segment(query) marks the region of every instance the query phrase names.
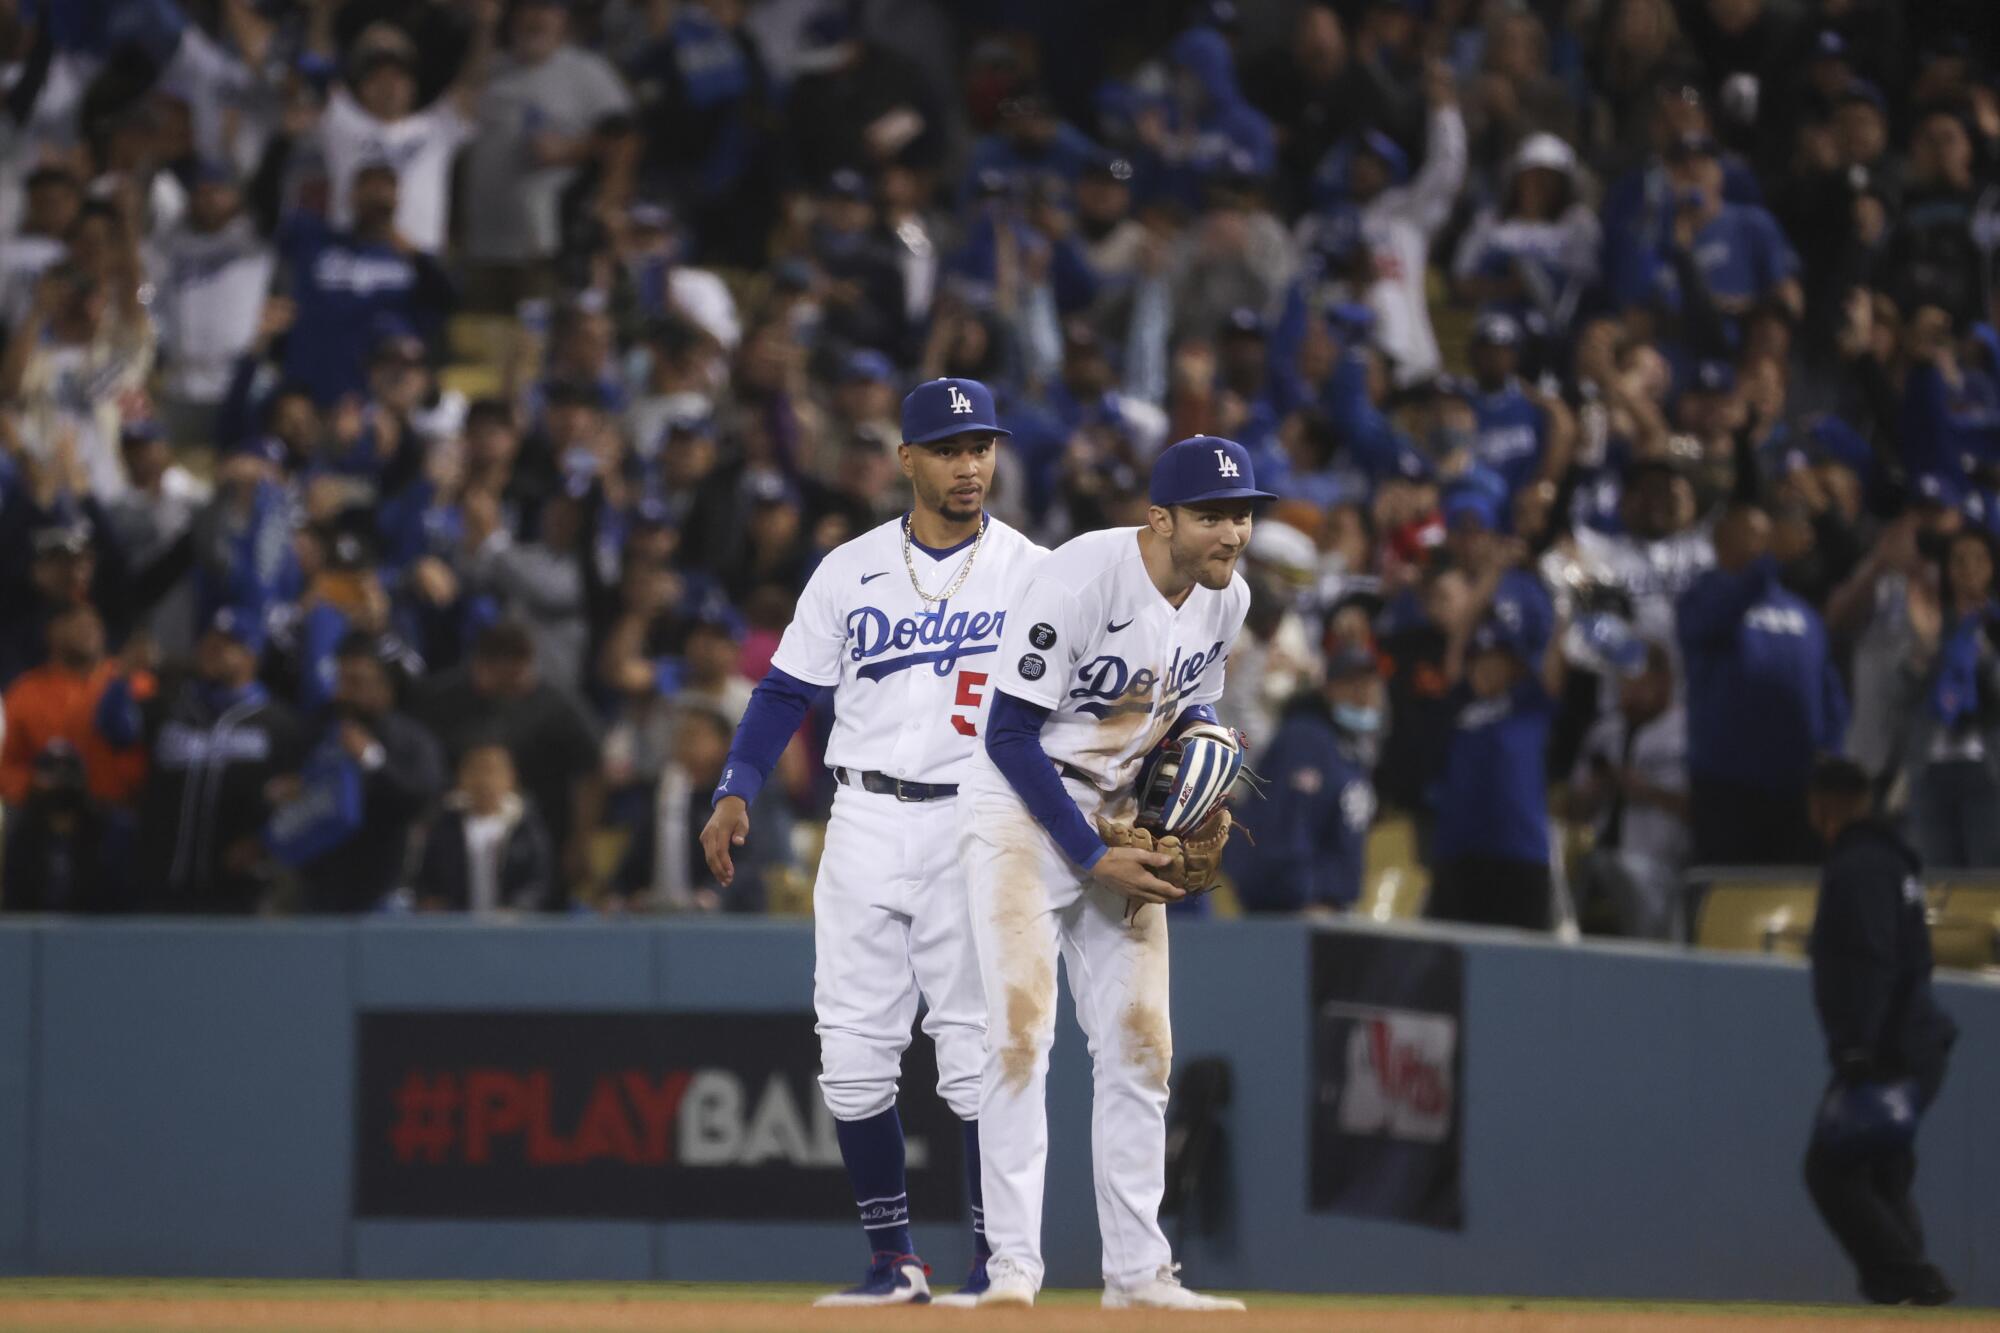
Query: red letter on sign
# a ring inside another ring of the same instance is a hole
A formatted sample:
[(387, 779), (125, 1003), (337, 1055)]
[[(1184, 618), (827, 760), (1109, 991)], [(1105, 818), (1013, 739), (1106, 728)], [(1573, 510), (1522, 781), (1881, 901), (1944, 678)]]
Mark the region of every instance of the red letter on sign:
[[(958, 678), (959, 682), (954, 706), (977, 709), (982, 701), (979, 690), (988, 680), (987, 673), (961, 671)], [(977, 736), (976, 725), (971, 719), (954, 714), (951, 719), (952, 725), (962, 735)]]

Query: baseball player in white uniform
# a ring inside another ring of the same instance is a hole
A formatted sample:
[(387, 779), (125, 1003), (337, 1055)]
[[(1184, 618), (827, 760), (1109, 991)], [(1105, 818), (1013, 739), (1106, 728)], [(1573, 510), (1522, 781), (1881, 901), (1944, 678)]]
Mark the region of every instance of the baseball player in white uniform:
[(1251, 503), (1270, 496), (1256, 489), (1248, 451), (1234, 441), (1199, 435), (1163, 450), (1152, 473), (1148, 525), (1087, 533), (1065, 544), (1035, 568), (1010, 607), (993, 680), (996, 693), (984, 748), (967, 767), (959, 813), (962, 866), (970, 894), (989, 1034), (980, 1111), (987, 1235), (993, 1250), (983, 1304), (1031, 1305), (1045, 1273), (1040, 1246), (1047, 1136), (1044, 1086), (1056, 1012), (1056, 961), (1060, 955), (1093, 1060), (1092, 1155), (1108, 1306), (1241, 1311), (1242, 1303), (1195, 1294), (1181, 1286), (1157, 1215), (1164, 1191), (1165, 1120), (1171, 1053), (1165, 904), (1185, 892), (1162, 877), (1178, 858), (1106, 839), (1136, 819), (1135, 783), (1147, 754), (1171, 732), (1215, 719), (1212, 706), (1223, 694), (1225, 656), (1242, 627), (1251, 595), (1235, 567), (1252, 531)]
[(903, 1133), (895, 1103), (901, 1059), (922, 997), (939, 1070), (939, 1094), (965, 1123), (967, 1168), (973, 1209), (975, 1261), (965, 1289), (939, 1303), (971, 1304), (985, 1288), (977, 1115), (985, 1033), (985, 1011), (956, 851), (961, 774), (984, 735), (994, 669), (1011, 599), (1042, 548), (983, 511), (1002, 438), (990, 392), (975, 380), (939, 379), (919, 385), (903, 402), (900, 462), (915, 494), (911, 511), (836, 548), (817, 567), (739, 728), (701, 840), (709, 866), (725, 886), (733, 876), (730, 850), (746, 840), (750, 805), (812, 703), (830, 688), (835, 718), (825, 757), (839, 781), (814, 890), (815, 940), (814, 1002), (822, 1057), (821, 1090), (833, 1118), (872, 1259), (860, 1285), (819, 1301), (824, 1305), (888, 1305), (931, 1301), (926, 1268), (911, 1242)]

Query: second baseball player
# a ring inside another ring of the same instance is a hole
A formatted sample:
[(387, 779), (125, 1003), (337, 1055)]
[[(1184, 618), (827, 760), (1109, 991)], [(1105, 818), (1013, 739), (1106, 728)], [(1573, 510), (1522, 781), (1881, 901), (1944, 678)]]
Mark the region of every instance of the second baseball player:
[(1235, 567), (1252, 531), (1251, 504), (1259, 499), (1247, 450), (1233, 441), (1199, 435), (1165, 449), (1152, 470), (1148, 524), (1079, 535), (1038, 565), (1011, 604), (992, 683), (996, 691), (984, 749), (972, 759), (963, 782), (961, 851), (989, 1027), (980, 1105), (986, 1233), (993, 1251), (983, 1305), (1032, 1305), (1044, 1275), (1040, 1233), (1048, 1136), (1044, 1086), (1056, 1014), (1056, 962), (1060, 956), (1093, 1059), (1092, 1157), (1107, 1307), (1240, 1311), (1240, 1303), (1182, 1288), (1158, 1215), (1164, 1189), (1168, 1081), (1172, 1051), (1165, 904), (1185, 892), (1161, 877), (1178, 858), (1138, 846), (1109, 846), (1098, 828), (1125, 829), (1137, 818), (1135, 784), (1147, 754), (1172, 731), (1215, 719), (1213, 705), (1223, 692), (1225, 654), (1244, 623), (1250, 592)]

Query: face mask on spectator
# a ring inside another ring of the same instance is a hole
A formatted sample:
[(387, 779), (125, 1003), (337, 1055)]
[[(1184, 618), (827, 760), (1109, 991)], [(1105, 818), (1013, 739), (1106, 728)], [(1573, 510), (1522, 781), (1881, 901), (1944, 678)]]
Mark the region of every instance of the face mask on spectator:
[(1372, 736), (1380, 732), (1382, 721), (1382, 710), (1377, 707), (1344, 703), (1334, 704), (1333, 714), (1336, 725), (1355, 736), (1366, 737)]

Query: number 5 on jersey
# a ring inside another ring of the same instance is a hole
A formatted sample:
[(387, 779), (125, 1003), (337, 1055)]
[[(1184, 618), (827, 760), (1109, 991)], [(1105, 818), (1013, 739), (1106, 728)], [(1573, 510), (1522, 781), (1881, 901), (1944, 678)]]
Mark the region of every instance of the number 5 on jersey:
[[(958, 686), (954, 702), (955, 707), (970, 709), (976, 711), (982, 702), (980, 691), (989, 678), (987, 672), (961, 671), (958, 675)], [(951, 723), (957, 732), (966, 736), (977, 736), (976, 722), (972, 718), (953, 713)]]

